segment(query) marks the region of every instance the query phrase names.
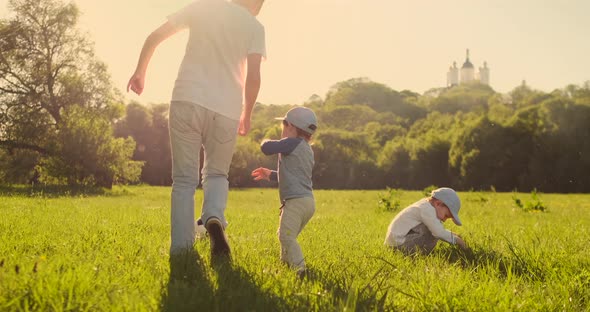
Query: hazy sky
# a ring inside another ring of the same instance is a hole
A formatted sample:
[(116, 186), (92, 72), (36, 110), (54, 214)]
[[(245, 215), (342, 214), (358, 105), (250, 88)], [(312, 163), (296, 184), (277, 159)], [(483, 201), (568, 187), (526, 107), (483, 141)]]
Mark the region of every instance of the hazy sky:
[[(506, 92), (519, 85), (524, 78), (531, 87), (547, 91), (572, 83), (579, 84), (590, 79), (590, 1), (505, 0), (484, 1), (454, 0), (447, 1), (427, 0), (398, 1), (387, 0), (267, 0), (259, 16), (266, 29), (268, 59), (262, 65), (263, 83), (259, 99), (261, 103), (286, 104), (301, 103), (314, 93), (324, 97), (329, 87), (337, 82), (356, 77), (366, 77), (385, 84), (396, 90), (407, 89), (421, 93), (432, 87), (440, 87), (446, 85), (446, 72), (454, 60), (461, 66), (465, 58), (465, 49), (470, 48), (472, 62), (477, 69), (486, 60), (490, 68), (491, 86), (497, 91)], [(135, 67), (143, 41), (150, 32), (164, 22), (166, 17), (192, 1), (186, 0), (76, 0), (82, 12), (81, 26), (95, 40), (97, 56), (108, 64), (114, 82), (123, 91)], [(140, 97), (127, 94), (128, 99), (134, 99), (144, 103), (157, 102), (168, 102), (187, 38), (187, 32), (183, 32), (163, 43), (156, 52), (150, 65), (144, 94)], [(0, 16), (6, 16), (8, 0), (0, 0)]]

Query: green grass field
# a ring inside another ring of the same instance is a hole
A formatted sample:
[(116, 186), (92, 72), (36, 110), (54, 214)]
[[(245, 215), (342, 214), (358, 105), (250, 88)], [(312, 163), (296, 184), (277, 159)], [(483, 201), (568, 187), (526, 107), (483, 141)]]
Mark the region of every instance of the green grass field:
[[(548, 311), (589, 311), (590, 302), (590, 195), (539, 194), (549, 211), (545, 212), (525, 212), (514, 204), (513, 195), (526, 202), (531, 194), (462, 192), (461, 227), (446, 222), (447, 227), (463, 236), (472, 249), (467, 253), (440, 242), (431, 256), (407, 257), (383, 247), (383, 241), (387, 227), (395, 213), (378, 207), (379, 195), (386, 191), (315, 191), (318, 210), (299, 238), (310, 270), (303, 280), (279, 261), (279, 245), (276, 233), (278, 222), (278, 195), (275, 189), (232, 190), (226, 215), (230, 223), (227, 232), (232, 248), (233, 260), (231, 264), (212, 265), (209, 256), (209, 241), (198, 240), (194, 249), (199, 253), (172, 260), (172, 272), (168, 255), (169, 241), (169, 188), (147, 187), (121, 187), (105, 192), (43, 192), (22, 188), (0, 189), (0, 311), (7, 311), (271, 311), (407, 310)], [(397, 198), (402, 208), (422, 197), (422, 192), (400, 191)], [(201, 201), (202, 193), (197, 191), (197, 202)]]

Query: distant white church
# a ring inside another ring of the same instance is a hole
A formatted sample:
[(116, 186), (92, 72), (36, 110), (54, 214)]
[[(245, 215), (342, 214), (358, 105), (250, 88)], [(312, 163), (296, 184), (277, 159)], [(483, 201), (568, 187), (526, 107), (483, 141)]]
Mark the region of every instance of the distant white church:
[(448, 87), (470, 82), (474, 81), (478, 81), (483, 84), (489, 85), (490, 77), (490, 71), (487, 66), (487, 62), (483, 62), (483, 67), (479, 67), (479, 71), (476, 75), (474, 67), (469, 58), (469, 49), (467, 49), (466, 54), (466, 59), (464, 63), (460, 70), (460, 72), (455, 61), (449, 69), (447, 76), (447, 85)]

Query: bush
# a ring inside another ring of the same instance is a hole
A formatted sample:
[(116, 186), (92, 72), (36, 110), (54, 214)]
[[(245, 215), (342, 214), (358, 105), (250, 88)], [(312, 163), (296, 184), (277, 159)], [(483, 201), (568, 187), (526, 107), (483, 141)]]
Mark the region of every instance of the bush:
[(542, 202), (538, 196), (537, 190), (535, 188), (531, 193), (531, 200), (525, 203), (519, 198), (514, 195), (513, 194), (513, 199), (515, 203), (516, 206), (526, 212), (546, 212), (548, 211), (548, 207)]
[(439, 188), (438, 186), (434, 185), (430, 185), (423, 189), (423, 193), (425, 195), (423, 196), (430, 197), (432, 192), (433, 191)]
[(378, 205), (380, 211), (389, 212), (393, 212), (398, 211), (401, 207), (401, 203), (400, 199), (401, 195), (401, 190), (389, 188), (386, 189), (386, 194), (378, 193), (379, 198)]

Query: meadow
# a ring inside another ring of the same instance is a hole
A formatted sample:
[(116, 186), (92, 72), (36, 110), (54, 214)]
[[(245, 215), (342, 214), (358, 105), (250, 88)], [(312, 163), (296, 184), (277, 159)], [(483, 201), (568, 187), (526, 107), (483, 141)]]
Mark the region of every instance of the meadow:
[[(317, 212), (299, 237), (310, 270), (302, 280), (279, 260), (279, 245), (276, 233), (279, 215), (277, 189), (232, 189), (226, 214), (230, 224), (227, 231), (232, 249), (232, 263), (211, 263), (208, 240), (197, 240), (194, 253), (169, 260), (169, 187), (132, 186), (115, 188), (111, 191), (37, 190), (26, 187), (0, 188), (0, 311), (365, 311), (449, 311), (453, 310), (478, 311), (589, 311), (590, 304), (590, 195), (572, 194), (538, 194), (544, 209), (527, 210), (514, 204), (516, 197), (524, 203), (532, 200), (529, 193), (460, 192), (463, 204), (460, 214), (464, 225), (459, 227), (447, 221), (445, 226), (465, 238), (471, 249), (465, 252), (441, 242), (430, 256), (404, 256), (383, 246), (385, 232), (396, 211), (424, 196), (423, 191), (394, 191), (389, 198), (388, 191), (352, 191), (316, 190)], [(197, 204), (202, 200), (202, 192), (197, 191)]]

